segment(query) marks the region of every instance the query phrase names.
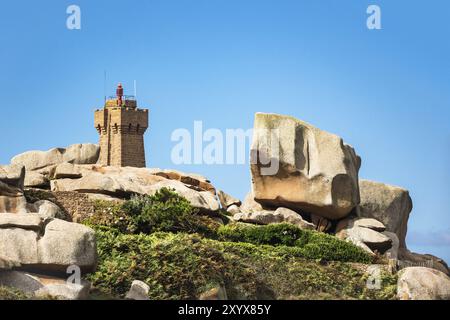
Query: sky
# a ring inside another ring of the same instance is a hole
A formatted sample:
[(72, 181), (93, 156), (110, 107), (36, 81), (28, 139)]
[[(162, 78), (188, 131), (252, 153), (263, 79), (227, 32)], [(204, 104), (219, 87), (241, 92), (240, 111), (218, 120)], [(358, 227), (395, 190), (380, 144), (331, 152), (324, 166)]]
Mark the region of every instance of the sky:
[[(249, 164), (219, 165), (176, 165), (170, 157), (175, 144), (170, 135), (180, 127), (193, 131), (194, 121), (201, 121), (204, 129), (251, 129), (255, 112), (267, 112), (291, 115), (340, 136), (355, 148), (363, 160), (359, 177), (404, 187), (410, 191), (414, 206), (409, 222), (407, 242), (409, 248), (415, 252), (431, 253), (450, 261), (450, 3), (446, 0), (415, 1), (261, 0), (119, 0), (30, 1), (3, 1), (0, 23), (0, 79), (2, 134), (0, 140), (0, 163), (7, 164), (13, 156), (28, 150), (43, 150), (86, 142), (97, 143), (98, 137), (93, 125), (93, 111), (102, 106), (105, 93), (112, 96), (118, 81), (123, 83), (126, 94), (133, 94), (133, 82), (137, 80), (137, 94), (140, 107), (150, 109), (150, 126), (145, 136), (147, 166), (194, 172), (207, 176), (216, 187), (242, 199), (250, 189)], [(368, 30), (366, 8), (373, 3), (381, 8), (381, 30)], [(66, 25), (68, 5), (77, 4), (81, 10), (81, 30), (69, 30)]]

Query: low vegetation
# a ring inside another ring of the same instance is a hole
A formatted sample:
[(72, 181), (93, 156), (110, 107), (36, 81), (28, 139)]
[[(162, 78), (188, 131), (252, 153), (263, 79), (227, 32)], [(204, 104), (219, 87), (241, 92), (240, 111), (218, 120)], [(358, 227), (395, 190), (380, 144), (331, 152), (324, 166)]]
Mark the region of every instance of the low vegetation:
[(0, 286), (0, 300), (26, 300), (31, 298), (26, 294), (18, 290), (12, 288)]
[(214, 218), (202, 216), (183, 198), (169, 190), (163, 189), (153, 196), (139, 196), (120, 204), (96, 203), (96, 215), (84, 222), (96, 229), (100, 262), (97, 272), (89, 276), (95, 287), (106, 295), (124, 297), (133, 280), (138, 279), (148, 283), (151, 289), (149, 293), (150, 299), (195, 299), (210, 287), (220, 285), (225, 287), (229, 298), (234, 299), (391, 299), (395, 297), (395, 277), (383, 273), (381, 290), (371, 290), (366, 287), (367, 273), (354, 265), (371, 263), (372, 258), (359, 248), (329, 235), (312, 231), (306, 231), (289, 224), (277, 224), (265, 226), (257, 226), (235, 223), (223, 225)]

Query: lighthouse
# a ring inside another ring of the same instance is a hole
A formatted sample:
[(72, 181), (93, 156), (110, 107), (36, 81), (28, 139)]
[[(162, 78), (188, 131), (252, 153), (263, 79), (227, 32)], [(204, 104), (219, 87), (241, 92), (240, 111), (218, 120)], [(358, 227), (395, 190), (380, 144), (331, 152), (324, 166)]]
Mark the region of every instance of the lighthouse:
[(122, 84), (119, 83), (116, 90), (116, 96), (110, 97), (106, 100), (103, 108), (95, 110), (94, 118), (95, 126), (99, 135), (100, 155), (99, 160), (99, 164), (104, 166), (135, 167), (146, 167), (144, 141), (144, 134), (148, 127), (149, 112), (148, 109), (138, 109), (135, 96), (125, 96)]

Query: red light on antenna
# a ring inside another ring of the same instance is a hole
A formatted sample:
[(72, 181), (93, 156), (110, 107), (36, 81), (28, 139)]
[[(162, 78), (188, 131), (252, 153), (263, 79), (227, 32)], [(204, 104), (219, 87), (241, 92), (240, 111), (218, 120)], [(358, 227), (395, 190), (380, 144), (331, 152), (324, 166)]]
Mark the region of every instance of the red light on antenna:
[(117, 100), (117, 104), (118, 106), (122, 106), (123, 102), (122, 98), (123, 96), (123, 88), (121, 83), (119, 83), (116, 90)]

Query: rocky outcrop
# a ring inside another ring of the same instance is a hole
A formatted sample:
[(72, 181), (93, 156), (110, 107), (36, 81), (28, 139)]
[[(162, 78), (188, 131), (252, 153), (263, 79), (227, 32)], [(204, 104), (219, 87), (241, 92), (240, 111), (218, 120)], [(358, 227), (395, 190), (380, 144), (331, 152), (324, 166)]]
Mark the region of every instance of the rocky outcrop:
[(157, 168), (151, 168), (147, 169), (151, 174), (163, 177), (170, 180), (174, 180), (179, 181), (194, 188), (204, 191), (208, 191), (212, 193), (212, 194), (216, 194), (216, 190), (215, 188), (208, 179), (201, 175), (193, 173), (186, 173), (179, 171), (171, 169), (164, 169), (164, 170)]
[(450, 278), (445, 274), (437, 270), (423, 267), (410, 267), (400, 270), (397, 287), (397, 297), (401, 300), (450, 300)]
[(50, 182), (48, 178), (45, 175), (38, 172), (29, 170), (26, 174), (24, 184), (26, 187), (37, 188), (47, 188), (50, 186)]
[(359, 219), (349, 219), (342, 221), (338, 224), (336, 236), (341, 239), (349, 241), (362, 248), (368, 252), (373, 254), (375, 250), (380, 253), (384, 253), (392, 247), (392, 240), (387, 236), (377, 231), (384, 231), (383, 225), (379, 222), (373, 219)]
[(277, 207), (282, 206), (305, 211), (333, 220), (340, 219), (348, 215), (359, 202), (358, 175), (361, 160), (352, 147), (344, 143), (342, 138), (314, 127), (307, 123), (288, 116), (269, 114), (257, 113), (255, 117), (253, 141), (251, 148), (252, 161), (251, 165), (252, 183), (255, 200), (263, 204)]
[(397, 187), (381, 183), (365, 180), (359, 180), (361, 200), (357, 213), (361, 217), (373, 218), (381, 222), (386, 226), (386, 230), (396, 234), (400, 242), (400, 248), (406, 248), (406, 244), (405, 240), (407, 231), (407, 224), (410, 213), (412, 209), (412, 201), (407, 190)]
[(78, 164), (94, 164), (97, 162), (99, 155), (99, 146), (94, 144), (75, 144), (65, 148), (54, 148), (47, 151), (30, 151), (17, 155), (11, 159), (11, 165), (22, 166), (26, 168), (25, 185), (27, 187), (33, 187), (44, 188), (49, 186), (49, 176), (59, 164), (65, 163)]
[(247, 213), (263, 211), (264, 210), (263, 206), (259, 203), (255, 201), (253, 192), (251, 190), (246, 196), (244, 199), (244, 200), (240, 207), (240, 211)]
[(207, 191), (199, 191), (192, 189), (188, 187), (184, 184), (178, 181), (172, 180), (165, 180), (154, 184), (147, 187), (145, 194), (153, 195), (162, 188), (167, 188), (172, 190), (184, 197), (190, 202), (193, 207), (200, 209), (200, 211), (207, 213), (212, 212), (219, 210), (219, 203), (216, 198), (211, 192)]
[(399, 259), (399, 240), (396, 234), (388, 231), (385, 231), (381, 233), (390, 239), (391, 239), (392, 244), (391, 248), (387, 250), (384, 254), (386, 258), (393, 260), (395, 260), (395, 261)]
[(239, 206), (241, 205), (241, 201), (238, 199), (228, 194), (221, 190), (219, 190), (218, 193), (218, 197), (222, 208), (226, 209), (233, 205)]
[[(51, 190), (58, 192), (76, 191), (82, 193), (100, 194), (110, 196), (114, 198), (126, 198), (134, 194), (146, 194), (151, 195), (163, 187), (169, 188), (183, 196), (195, 207), (203, 211), (208, 212), (217, 211), (219, 208), (219, 203), (215, 196), (214, 189), (208, 180), (200, 176), (196, 175), (189, 176), (186, 174), (179, 172), (156, 169), (125, 167), (106, 167), (94, 165), (74, 165), (63, 163), (55, 168), (54, 174), (56, 175), (51, 182)], [(65, 177), (60, 179), (56, 177)]]
[(267, 211), (253, 212), (239, 213), (235, 214), (233, 218), (235, 221), (239, 221), (249, 223), (265, 225), (275, 223), (290, 223), (297, 226), (302, 229), (308, 229), (312, 230), (315, 229), (314, 224), (306, 221), (297, 213), (289, 209), (281, 207), (274, 211)]
[(0, 252), (3, 258), (12, 261), (16, 261), (21, 265), (20, 269), (61, 273), (65, 273), (68, 266), (75, 265), (79, 266), (84, 272), (90, 272), (95, 269), (97, 257), (94, 231), (86, 226), (55, 219), (48, 221), (44, 221), (39, 215), (33, 214), (22, 214), (0, 213)]
[(11, 164), (24, 166), (27, 171), (34, 171), (65, 162), (77, 164), (94, 164), (97, 162), (99, 154), (99, 146), (94, 144), (76, 144), (65, 148), (54, 148), (47, 151), (29, 151), (16, 156), (11, 159)]

